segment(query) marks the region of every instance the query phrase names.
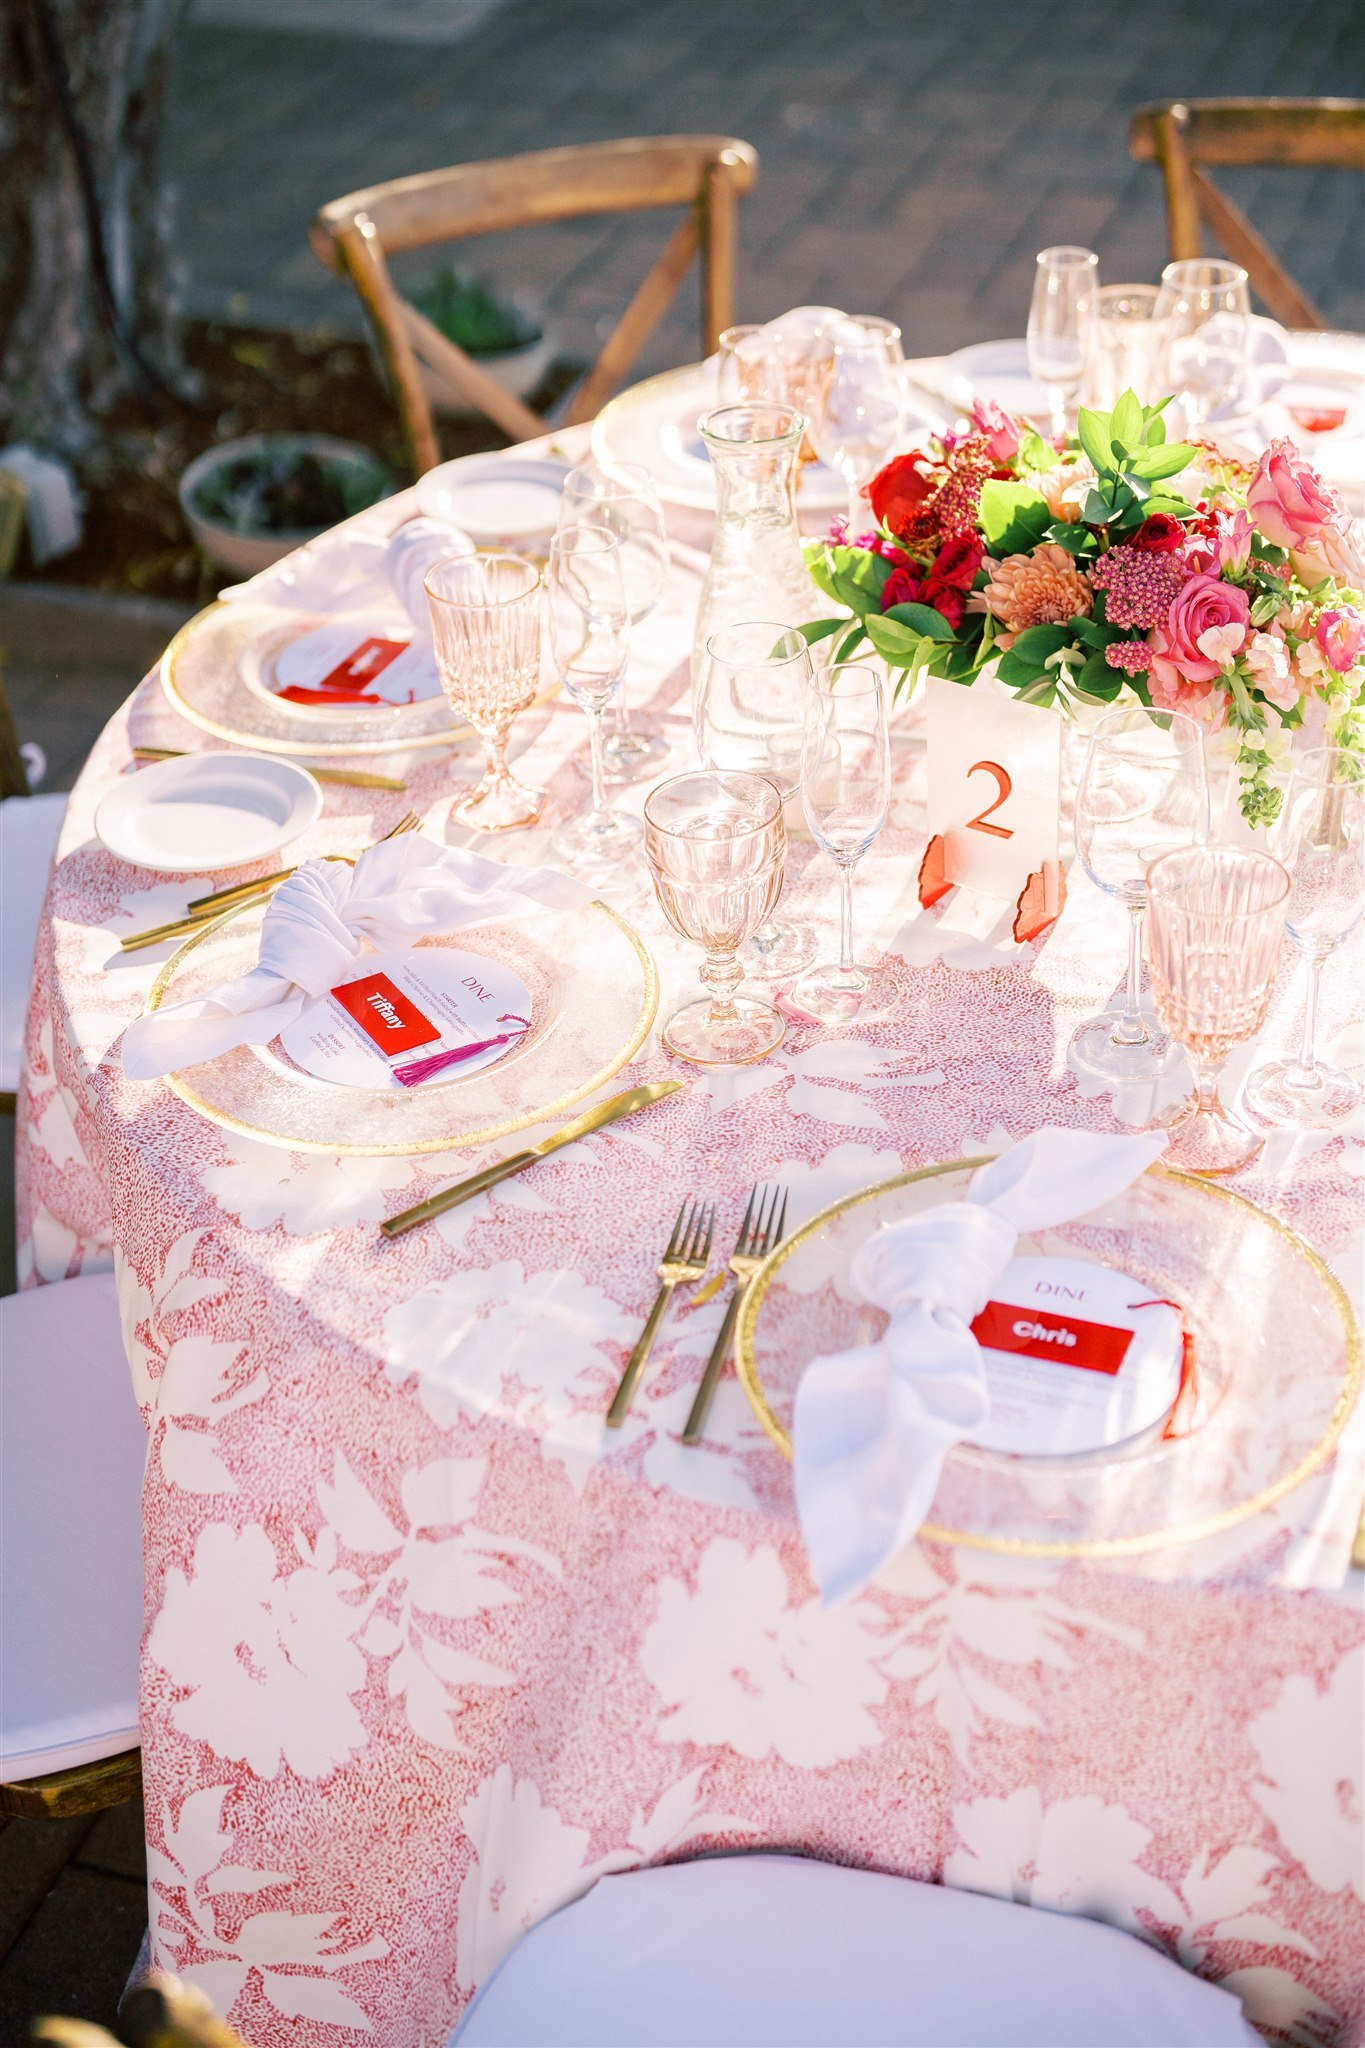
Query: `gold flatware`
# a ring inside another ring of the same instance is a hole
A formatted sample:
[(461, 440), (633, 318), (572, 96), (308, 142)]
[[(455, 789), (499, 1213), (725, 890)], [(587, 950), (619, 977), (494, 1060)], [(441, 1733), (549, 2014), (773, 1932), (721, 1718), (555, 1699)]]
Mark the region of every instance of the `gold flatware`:
[(718, 1382), (730, 1352), (735, 1323), (744, 1291), (760, 1264), (784, 1236), (788, 1189), (775, 1185), (767, 1192), (757, 1183), (752, 1191), (728, 1267), (738, 1283), (734, 1289), (682, 1433), (682, 1441), (690, 1446), (700, 1442)]
[(677, 1285), (702, 1278), (709, 1261), (714, 1225), (714, 1207), (687, 1198), (683, 1202), (663, 1256), (657, 1268), (660, 1287), (641, 1334), (631, 1354), (606, 1416), (608, 1427), (619, 1428), (626, 1415)]
[(381, 1232), (390, 1240), (446, 1212), (566, 1145), (650, 1105), (681, 1088), (682, 1082), (673, 1079), (632, 1088), (596, 1105), (538, 1143), (489, 1166), (381, 1222)]
[[(398, 792), (406, 790), (406, 783), (396, 778), (372, 772), (338, 767), (318, 766), (300, 763), (316, 780), (334, 784)], [(148, 763), (185, 757), (185, 750), (175, 750), (136, 745), (133, 749), (133, 759)]]
[[(263, 893), (269, 893), (298, 871), (295, 866), (191, 900), (183, 917), (153, 928), (127, 935), (120, 940), (122, 950), (130, 951), (156, 944), (168, 938), (191, 935), (228, 910), (235, 908)], [(410, 809), (376, 844), (420, 828), (420, 815)], [(333, 854), (322, 857), (354, 865), (358, 856)]]

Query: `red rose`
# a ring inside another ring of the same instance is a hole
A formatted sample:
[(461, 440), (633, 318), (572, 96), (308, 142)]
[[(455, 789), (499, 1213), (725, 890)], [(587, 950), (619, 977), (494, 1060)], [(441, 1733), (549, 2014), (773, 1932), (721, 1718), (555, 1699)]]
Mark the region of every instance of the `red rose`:
[(984, 557), (984, 545), (977, 537), (960, 534), (945, 541), (930, 573), (931, 580), (960, 591), (969, 591)]
[(916, 514), (936, 489), (933, 480), (923, 471), (920, 455), (910, 453), (893, 459), (880, 470), (867, 487), (867, 493), (874, 515), (883, 526), (895, 533), (913, 526)]
[(886, 611), (896, 604), (920, 601), (921, 587), (919, 576), (906, 567), (898, 566), (893, 569), (881, 591), (881, 611)]
[(1181, 546), (1185, 537), (1185, 531), (1180, 521), (1169, 514), (1157, 513), (1148, 516), (1136, 530), (1128, 544), (1141, 551), (1164, 554), (1173, 552)]
[(945, 583), (935, 576), (926, 580), (922, 588), (921, 601), (931, 606), (938, 611), (955, 631), (960, 627), (965, 613), (965, 595), (961, 589)]

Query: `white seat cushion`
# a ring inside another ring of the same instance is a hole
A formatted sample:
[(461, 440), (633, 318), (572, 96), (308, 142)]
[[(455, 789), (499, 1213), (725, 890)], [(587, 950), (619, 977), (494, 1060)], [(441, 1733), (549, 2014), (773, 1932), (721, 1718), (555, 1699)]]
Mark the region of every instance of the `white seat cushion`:
[(742, 1854), (612, 1876), (532, 1930), (500, 1965), (470, 2009), (448, 2048), (686, 2048), (1034, 2048), (1261, 2048), (1235, 1997), (1193, 1976), (1132, 1936), (1094, 1922), (909, 1880), (789, 1857)]
[(0, 1092), (17, 1091), (34, 948), (46, 886), (67, 803), (65, 795), (51, 794), (28, 797), (12, 797), (0, 802)]
[(112, 1274), (93, 1274), (0, 1299), (0, 1703), (0, 1776), (8, 1780), (44, 1774), (119, 1753), (138, 1743), (138, 1665), (142, 1614), (140, 1493), (147, 1439), (130, 1383)]

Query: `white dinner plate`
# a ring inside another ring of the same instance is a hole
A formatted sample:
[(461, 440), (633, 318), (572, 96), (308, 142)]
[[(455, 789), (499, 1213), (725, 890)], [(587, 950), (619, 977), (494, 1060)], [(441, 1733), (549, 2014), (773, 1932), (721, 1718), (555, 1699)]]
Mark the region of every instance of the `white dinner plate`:
[(305, 831), (320, 815), (323, 799), (316, 778), (294, 763), (272, 755), (225, 752), (181, 757), (138, 770), (108, 792), (97, 807), (94, 822), (95, 834), (110, 852), (136, 866), (155, 871), (190, 874), (225, 870), (266, 857)]
[(415, 491), (421, 513), (459, 527), (479, 546), (502, 545), (515, 548), (550, 538), (557, 526), (562, 488), (569, 467), (562, 462), (544, 458), (522, 458), (496, 454), (462, 457), (436, 466), (419, 479)]

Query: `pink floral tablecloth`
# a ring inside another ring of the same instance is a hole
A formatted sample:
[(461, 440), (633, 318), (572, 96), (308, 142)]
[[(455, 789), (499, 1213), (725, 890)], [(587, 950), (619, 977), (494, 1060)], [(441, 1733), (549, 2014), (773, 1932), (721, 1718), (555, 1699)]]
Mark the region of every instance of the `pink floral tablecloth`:
[[(1111, 1105), (1079, 1093), (1063, 1062), (1068, 1033), (1120, 980), (1123, 922), (1076, 874), (1062, 925), (1021, 953), (988, 928), (917, 911), (923, 756), (902, 738), (894, 820), (858, 877), (859, 920), (899, 997), (885, 1021), (835, 1036), (796, 1026), (772, 1059), (727, 1075), (678, 1068), (652, 1038), (626, 1081), (682, 1073), (686, 1091), (391, 1245), (376, 1222), (470, 1166), (460, 1158), (334, 1159), (279, 1151), (206, 1123), (163, 1086), (124, 1080), (117, 1045), (166, 953), (119, 955), (117, 934), (178, 912), (187, 886), (121, 865), (92, 838), (91, 813), (138, 741), (198, 746), (149, 678), (103, 734), (71, 802), (36, 964), (20, 1131), (22, 1254), (29, 1284), (114, 1265), (135, 1389), (148, 1423), (142, 1721), (154, 1958), (199, 1983), (256, 2048), (437, 2044), (519, 1932), (608, 1871), (709, 1850), (777, 1847), (1112, 1920), (1239, 1992), (1261, 2029), (1312, 2048), (1361, 2042), (1362, 1627), (1343, 1552), (1361, 1482), (1357, 1440), (1280, 1507), (1211, 1544), (1144, 1566), (1016, 1560), (918, 1545), (845, 1608), (819, 1607), (793, 1516), (788, 1471), (728, 1379), (700, 1449), (678, 1438), (722, 1303), (676, 1312), (624, 1431), (605, 1432), (603, 1408), (652, 1295), (652, 1268), (681, 1195), (705, 1191), (729, 1234), (755, 1177), (790, 1182), (794, 1218), (903, 1168), (985, 1149), (1051, 1120), (1106, 1127)], [(1361, 1141), (1339, 1138), (1276, 1139), (1244, 1188), (1309, 1237), (1358, 1295)], [(684, 668), (700, 560), (684, 549), (631, 672), (680, 769), (692, 761)], [(439, 838), (458, 770), (444, 756), (412, 763), (407, 797), (331, 788), (308, 850), (353, 849), (415, 803)], [(551, 822), (584, 800), (581, 715), (563, 704), (536, 720), (522, 769), (552, 789)], [(667, 1011), (695, 966), (665, 935), (640, 873), (614, 897), (658, 951)], [(793, 842), (789, 907), (833, 941), (833, 881), (809, 843)], [(1343, 1057), (1359, 1053), (1359, 951), (1329, 968), (1327, 1036)], [(1288, 966), (1266, 1042), (1292, 1040), (1302, 988)]]

